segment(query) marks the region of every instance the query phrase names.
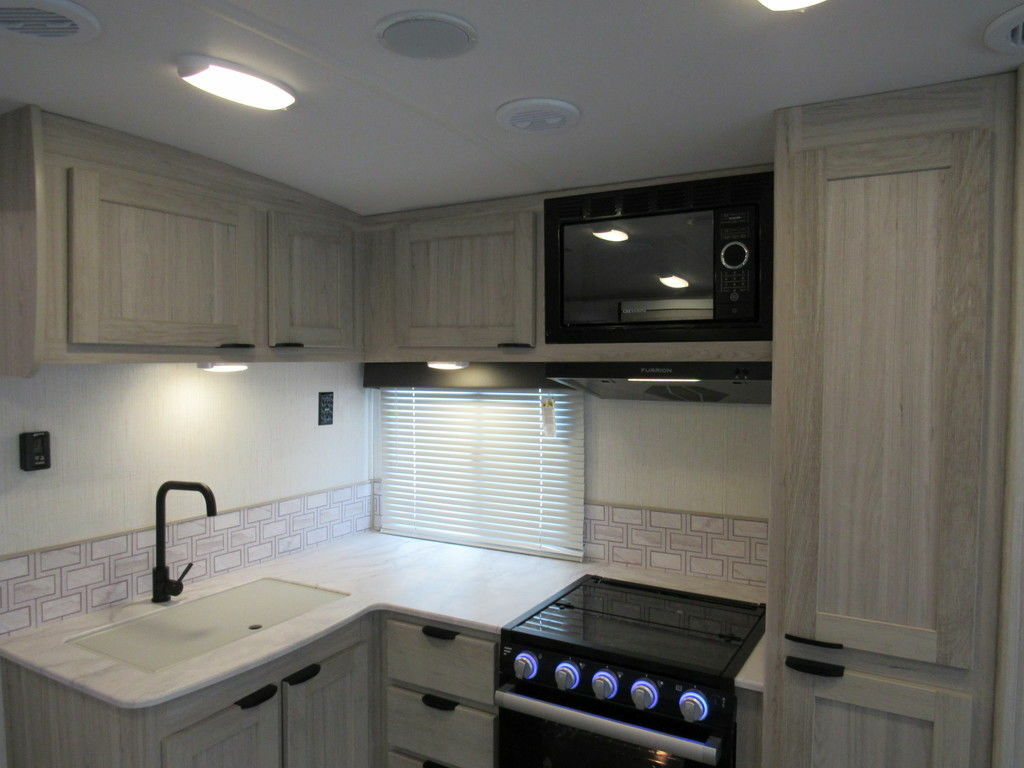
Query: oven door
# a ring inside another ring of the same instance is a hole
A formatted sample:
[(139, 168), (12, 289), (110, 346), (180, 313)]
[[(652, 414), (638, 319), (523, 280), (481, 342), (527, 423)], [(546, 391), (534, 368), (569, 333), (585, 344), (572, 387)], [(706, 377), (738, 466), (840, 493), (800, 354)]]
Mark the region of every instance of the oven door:
[(718, 736), (710, 735), (701, 741), (650, 729), (517, 693), (508, 685), (496, 692), (495, 700), (499, 708), (499, 768), (654, 768), (696, 768), (700, 766), (729, 766), (732, 762), (731, 747)]

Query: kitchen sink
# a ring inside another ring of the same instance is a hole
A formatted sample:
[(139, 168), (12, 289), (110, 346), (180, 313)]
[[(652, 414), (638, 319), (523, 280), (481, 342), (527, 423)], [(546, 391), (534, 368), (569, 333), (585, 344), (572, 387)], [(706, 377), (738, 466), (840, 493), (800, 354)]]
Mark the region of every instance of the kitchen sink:
[(347, 593), (322, 589), (271, 578), (264, 578), (208, 596), (166, 606), (147, 615), (69, 639), (68, 642), (147, 671), (154, 672), (193, 658), (303, 614), (322, 605), (347, 597)]

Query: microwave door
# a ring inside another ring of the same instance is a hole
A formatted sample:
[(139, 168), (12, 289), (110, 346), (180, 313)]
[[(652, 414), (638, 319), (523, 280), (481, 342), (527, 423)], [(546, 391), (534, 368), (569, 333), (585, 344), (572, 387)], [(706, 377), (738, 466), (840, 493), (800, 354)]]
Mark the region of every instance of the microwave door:
[(642, 323), (676, 321), (709, 320), (714, 318), (714, 310), (713, 299), (709, 297), (705, 299), (659, 299), (619, 302), (619, 321), (623, 323)]

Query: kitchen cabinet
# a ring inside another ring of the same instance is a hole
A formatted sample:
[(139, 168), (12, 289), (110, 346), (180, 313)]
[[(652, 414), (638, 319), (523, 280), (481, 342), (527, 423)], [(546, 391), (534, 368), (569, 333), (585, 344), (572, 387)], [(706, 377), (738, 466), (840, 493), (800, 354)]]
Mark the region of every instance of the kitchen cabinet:
[(191, 725), (163, 739), (162, 744), (162, 768), (276, 768), (280, 765), (281, 733), (279, 711), (267, 701), (263, 705), (245, 708), (234, 705)]
[[(986, 766), (990, 736), (1002, 465), (1005, 425), (1005, 370), (1009, 239), (1008, 222), (1012, 78), (1002, 76), (782, 111), (778, 120), (771, 542), (768, 682), (765, 727), (765, 764), (794, 766)], [(842, 678), (820, 678), (785, 666), (786, 658), (807, 658), (847, 668)], [(785, 639), (786, 635), (834, 644), (830, 650)]]
[(497, 347), (504, 344), (532, 346), (534, 342), (534, 313), (535, 237), (533, 215), (530, 211), (442, 220), (404, 223), (396, 227), (394, 260), (395, 332), (398, 345), (406, 347)]
[(255, 296), (257, 261), (254, 238), (255, 216), (252, 208), (236, 200), (217, 196), (195, 185), (176, 183), (154, 176), (74, 167), (69, 170), (68, 236), (71, 343), (212, 347), (230, 344), (255, 345)]
[(269, 343), (271, 347), (294, 346), (355, 351), (357, 347), (357, 299), (356, 280), (357, 270), (352, 230), (345, 224), (333, 219), (271, 211), (269, 223)]

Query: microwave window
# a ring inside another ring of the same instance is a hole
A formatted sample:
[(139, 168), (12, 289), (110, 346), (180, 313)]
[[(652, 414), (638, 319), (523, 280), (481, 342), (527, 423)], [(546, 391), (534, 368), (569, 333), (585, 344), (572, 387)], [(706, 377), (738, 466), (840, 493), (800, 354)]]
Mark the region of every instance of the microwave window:
[(714, 310), (714, 212), (702, 211), (565, 225), (562, 229), (563, 324), (570, 325), (669, 322), (712, 319)]

